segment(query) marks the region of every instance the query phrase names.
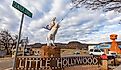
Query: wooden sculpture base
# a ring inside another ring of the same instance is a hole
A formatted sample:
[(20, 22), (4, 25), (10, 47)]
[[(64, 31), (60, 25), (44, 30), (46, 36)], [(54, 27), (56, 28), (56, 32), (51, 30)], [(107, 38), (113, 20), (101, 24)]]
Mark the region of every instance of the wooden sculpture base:
[(49, 46), (42, 46), (40, 50), (41, 50), (41, 57), (60, 57), (60, 48), (59, 47)]

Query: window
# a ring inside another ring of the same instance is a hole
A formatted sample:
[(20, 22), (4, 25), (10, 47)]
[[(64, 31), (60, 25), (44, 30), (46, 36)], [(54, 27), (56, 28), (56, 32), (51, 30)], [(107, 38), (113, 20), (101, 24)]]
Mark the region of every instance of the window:
[(94, 52), (102, 52), (100, 50), (96, 49), (95, 48)]
[(99, 49), (103, 52), (104, 52), (104, 49)]
[(93, 49), (90, 49), (90, 52), (93, 52)]

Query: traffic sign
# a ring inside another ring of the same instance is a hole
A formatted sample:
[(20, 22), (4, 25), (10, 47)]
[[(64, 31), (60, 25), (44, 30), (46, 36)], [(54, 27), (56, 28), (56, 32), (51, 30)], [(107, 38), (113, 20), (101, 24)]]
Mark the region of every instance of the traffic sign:
[(32, 18), (32, 13), (24, 7), (16, 2), (14, 0), (12, 6), (21, 12), (28, 16)]

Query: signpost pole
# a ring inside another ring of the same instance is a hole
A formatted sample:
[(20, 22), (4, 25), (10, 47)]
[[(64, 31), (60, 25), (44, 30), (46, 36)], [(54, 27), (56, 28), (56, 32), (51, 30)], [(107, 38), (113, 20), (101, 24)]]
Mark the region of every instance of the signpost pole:
[(13, 70), (16, 70), (16, 61), (18, 50), (20, 40), (21, 36), (22, 26), (23, 25), (24, 13), (22, 13), (21, 23), (20, 26), (18, 39), (16, 47), (16, 50), (14, 59), (13, 66)]

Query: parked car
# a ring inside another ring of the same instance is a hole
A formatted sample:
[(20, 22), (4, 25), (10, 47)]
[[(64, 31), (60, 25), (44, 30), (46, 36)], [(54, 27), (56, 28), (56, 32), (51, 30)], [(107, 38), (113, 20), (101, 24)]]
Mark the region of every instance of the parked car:
[(90, 55), (99, 56), (103, 54), (105, 54), (103, 53), (105, 52), (100, 49), (90, 49), (89, 52)]
[(109, 55), (107, 56), (112, 56), (117, 57), (117, 53), (113, 51), (109, 51)]
[[(99, 56), (103, 54), (104, 54), (104, 50), (102, 49), (90, 49), (89, 52), (90, 55)], [(116, 57), (117, 53), (112, 51), (107, 51), (109, 52), (105, 55), (109, 56), (113, 56)]]

